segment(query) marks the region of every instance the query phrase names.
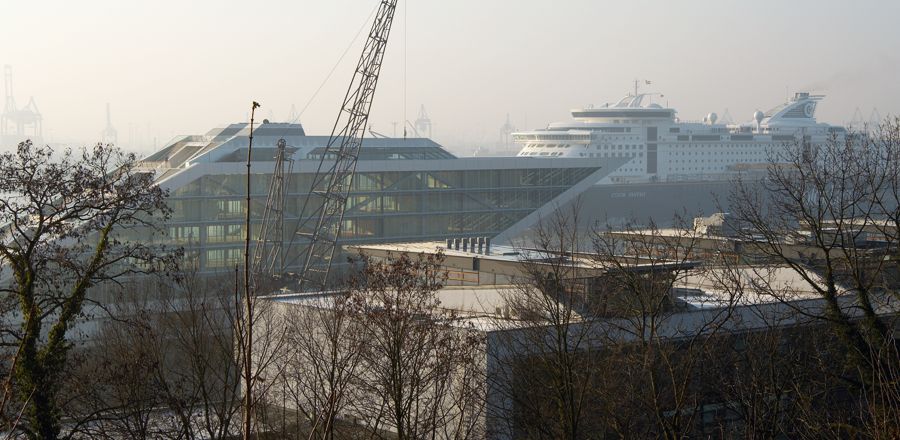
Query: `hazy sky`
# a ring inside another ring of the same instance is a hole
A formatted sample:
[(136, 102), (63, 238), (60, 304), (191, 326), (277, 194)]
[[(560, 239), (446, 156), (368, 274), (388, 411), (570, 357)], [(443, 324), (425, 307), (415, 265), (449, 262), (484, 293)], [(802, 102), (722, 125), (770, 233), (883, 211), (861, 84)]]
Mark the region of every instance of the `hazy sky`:
[[(838, 123), (848, 121), (858, 106), (867, 119), (874, 107), (883, 115), (900, 113), (900, 26), (900, 1), (731, 1), (465, 0), (443, 1), (400, 1), (371, 118), (375, 130), (391, 135), (393, 121), (413, 120), (423, 103), (434, 122), (435, 139), (449, 145), (496, 144), (507, 113), (520, 130), (567, 118), (569, 108), (616, 100), (629, 91), (634, 78), (650, 79), (682, 119), (698, 119), (709, 111), (723, 112), (727, 108), (735, 121), (746, 120), (754, 110), (770, 108), (785, 99), (786, 89), (827, 93), (828, 99), (819, 106), (819, 120)], [(245, 120), (251, 100), (262, 102), (261, 116), (279, 120), (286, 118), (293, 103), (299, 111), (314, 93), (373, 11), (376, 0), (136, 1), (116, 0), (46, 1), (0, 0), (0, 63), (13, 65), (16, 97), (20, 107), (33, 95), (44, 116), (46, 136), (55, 141), (94, 142), (105, 125), (105, 103), (109, 102), (121, 144), (155, 135), (160, 143), (174, 134), (201, 133), (217, 125)], [(362, 44), (361, 36), (301, 119), (310, 134), (328, 134)]]

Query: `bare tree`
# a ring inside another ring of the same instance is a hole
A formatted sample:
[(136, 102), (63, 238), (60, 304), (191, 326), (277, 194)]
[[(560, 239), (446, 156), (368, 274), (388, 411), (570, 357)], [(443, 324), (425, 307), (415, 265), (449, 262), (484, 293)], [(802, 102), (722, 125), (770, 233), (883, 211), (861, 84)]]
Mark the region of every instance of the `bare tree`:
[(160, 251), (150, 245), (126, 240), (118, 233), (124, 230), (142, 228), (155, 230), (157, 221), (166, 219), (170, 211), (165, 202), (165, 191), (154, 185), (152, 175), (135, 170), (135, 157), (110, 146), (98, 145), (78, 153), (68, 150), (56, 157), (50, 148), (34, 147), (29, 141), (19, 144), (16, 152), (0, 155), (0, 193), (10, 194), (0, 200), (0, 265), (8, 267), (13, 281), (2, 288), (3, 295), (18, 298), (21, 326), (14, 339), (19, 349), (14, 368), (14, 384), (21, 402), (27, 402), (27, 424), (22, 426), (32, 438), (56, 439), (60, 432), (58, 389), (71, 345), (66, 336), (82, 312), (89, 289), (131, 274), (151, 272), (158, 267)]
[(102, 323), (99, 331), (93, 335), (89, 344), (73, 351), (67, 363), (67, 373), (62, 382), (60, 393), (60, 406), (66, 420), (73, 421), (65, 426), (67, 437), (86, 437), (102, 439), (130, 438), (134, 439), (171, 438), (174, 431), (170, 423), (163, 422), (165, 411), (158, 381), (160, 337), (154, 326), (154, 318), (145, 306), (131, 307), (132, 303), (142, 303), (137, 297), (115, 308), (116, 318)]
[[(178, 281), (149, 279), (125, 286), (113, 320), (108, 321), (93, 339), (91, 345), (78, 352), (64, 387), (63, 394), (71, 399), (63, 408), (67, 414), (92, 414), (91, 419), (81, 415), (79, 423), (66, 427), (71, 434), (87, 435), (92, 438), (118, 438), (229, 439), (240, 433), (241, 388), (242, 344), (236, 342), (235, 321), (239, 319), (240, 301), (234, 296), (234, 281), (227, 276), (201, 275), (188, 270)], [(282, 322), (270, 313), (266, 303), (261, 302), (256, 312), (255, 358), (253, 375), (259, 382), (252, 400), (259, 413), (254, 415), (254, 431), (266, 415), (264, 406), (259, 405), (278, 371), (271, 368), (272, 360), (281, 349)]]
[(511, 315), (496, 321), (500, 330), (489, 348), (492, 370), (489, 374), (492, 426), (501, 431), (493, 435), (512, 438), (592, 438), (599, 436), (678, 438), (697, 434), (703, 400), (709, 396), (710, 359), (731, 313), (733, 300), (724, 298), (720, 307), (704, 311), (689, 311), (672, 293), (689, 276), (699, 276), (704, 270), (696, 264), (696, 234), (685, 226), (662, 231), (652, 224), (645, 228), (629, 227), (619, 233), (595, 231), (588, 236), (579, 235), (577, 208), (571, 212), (560, 211), (534, 229), (531, 246), (520, 246), (519, 255), (523, 260), (523, 274), (505, 299)]
[(88, 344), (73, 352), (67, 365), (67, 374), (60, 388), (61, 409), (67, 421), (65, 428), (68, 437), (111, 438), (164, 438), (181, 439), (208, 438), (212, 439), (229, 438), (239, 432), (236, 419), (240, 394), (233, 334), (228, 317), (234, 315), (234, 299), (232, 293), (221, 288), (232, 283), (188, 274), (179, 283), (164, 279), (145, 279), (123, 285), (121, 293), (110, 307), (114, 317), (103, 322)]
[[(298, 430), (308, 425), (310, 433), (309, 438), (332, 440), (343, 431), (337, 422), (352, 403), (351, 386), (355, 377), (361, 373), (359, 369), (366, 340), (361, 324), (352, 311), (348, 296), (343, 294), (313, 300), (286, 313), (286, 341), (283, 360), (285, 385), (282, 398), (286, 401), (283, 406), (292, 406), (304, 420), (296, 422)], [(277, 386), (272, 390), (278, 392)]]
[[(707, 269), (698, 262), (697, 232), (676, 218), (676, 227), (663, 232), (652, 223), (644, 229), (628, 228), (627, 243), (615, 236), (599, 233), (594, 237), (594, 256), (608, 267), (608, 289), (621, 297), (615, 318), (606, 322), (607, 341), (613, 370), (623, 372), (625, 377), (615, 379), (621, 384), (618, 388), (627, 395), (634, 396), (633, 410), (638, 419), (619, 425), (641, 434), (670, 439), (683, 438), (697, 433), (703, 404), (709, 397), (710, 355), (717, 350), (735, 304), (735, 298), (730, 296), (717, 298), (717, 305), (704, 310), (690, 310), (674, 293), (686, 279), (704, 277)], [(627, 247), (625, 256), (618, 252)]]
[(482, 344), (477, 334), (458, 324), (454, 312), (441, 310), (437, 294), (446, 278), (446, 271), (441, 268), (443, 254), (413, 257), (403, 254), (386, 261), (363, 258), (364, 266), (360, 279), (349, 289), (351, 306), (360, 323), (360, 336), (365, 342), (359, 373), (354, 383), (354, 407), (363, 417), (373, 436), (382, 437), (384, 430), (392, 431), (398, 439), (442, 438), (461, 439), (479, 437), (481, 395), (467, 381), (476, 369)]
[[(165, 357), (160, 361), (159, 381), (166, 406), (177, 418), (185, 438), (202, 438), (221, 439), (230, 438), (240, 432), (240, 409), (244, 396), (241, 390), (241, 376), (245, 356), (254, 356), (251, 376), (257, 383), (251, 401), (254, 407), (262, 411), (257, 405), (263, 398), (273, 382), (266, 379), (266, 375), (283, 342), (283, 325), (277, 316), (270, 313), (267, 304), (261, 301), (255, 307), (254, 319), (249, 323), (255, 327), (254, 353), (244, 352), (246, 345), (239, 340), (246, 335), (237, 331), (239, 321), (245, 318), (241, 315), (241, 301), (234, 293), (234, 281), (229, 282), (228, 277), (205, 277), (189, 276), (165, 297), (156, 322), (164, 345), (160, 351)], [(258, 413), (253, 415), (253, 428), (255, 433)]]
[[(844, 350), (822, 354), (822, 360), (831, 365), (827, 370), (831, 385), (819, 395), (846, 400), (834, 395), (848, 393), (856, 399), (858, 417), (842, 420), (824, 417), (812, 419), (822, 422), (822, 432), (840, 432), (858, 435), (860, 426), (870, 424), (884, 426), (873, 419), (900, 413), (900, 401), (896, 400), (898, 359), (892, 318), (878, 312), (899, 299), (896, 256), (900, 250), (898, 208), (900, 204), (900, 170), (897, 160), (900, 149), (900, 125), (895, 119), (870, 132), (854, 131), (819, 145), (803, 140), (769, 151), (767, 179), (758, 183), (739, 182), (729, 202), (739, 226), (737, 239), (750, 244), (747, 249), (773, 263), (789, 268), (806, 282), (807, 288), (821, 298), (826, 308), (810, 317), (820, 321), (839, 341)], [(789, 305), (794, 298), (774, 285), (762, 282), (756, 289)], [(867, 401), (863, 397), (876, 395), (885, 397)], [(805, 394), (794, 396), (799, 399), (810, 397)]]
[(201, 438), (220, 439), (238, 434), (239, 404), (241, 398), (239, 374), (240, 367), (233, 327), (238, 305), (227, 276), (210, 279), (188, 275), (179, 286), (161, 286), (159, 304), (154, 313), (154, 322), (160, 344), (157, 350), (160, 357), (155, 375), (160, 388), (159, 392), (166, 408), (177, 421), (182, 438)]
[[(577, 206), (571, 213), (561, 211), (535, 228), (532, 247), (522, 246), (520, 253), (531, 253), (530, 261), (525, 262), (522, 274), (504, 298), (510, 316), (515, 318), (522, 328), (499, 333), (496, 344), (487, 352), (493, 369), (489, 381), (490, 403), (492, 434), (520, 438), (556, 438), (575, 439), (584, 438), (587, 432), (596, 432), (598, 426), (589, 415), (596, 412), (597, 401), (592, 394), (600, 380), (599, 358), (591, 352), (593, 326), (601, 315), (598, 310), (599, 303), (590, 297), (583, 282), (587, 276), (575, 258), (583, 249), (584, 238), (579, 231)], [(500, 317), (496, 324), (500, 328), (506, 327), (505, 318)]]

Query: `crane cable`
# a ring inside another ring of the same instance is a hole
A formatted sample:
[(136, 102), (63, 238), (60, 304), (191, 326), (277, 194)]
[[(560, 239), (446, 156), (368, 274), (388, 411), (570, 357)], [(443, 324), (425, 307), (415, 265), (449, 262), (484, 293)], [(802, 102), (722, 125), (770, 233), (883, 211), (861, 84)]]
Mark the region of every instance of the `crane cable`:
[(403, 6), (404, 19), (403, 28), (403, 36), (404, 40), (403, 45), (403, 108), (404, 130), (404, 141), (407, 137), (407, 132), (405, 124), (408, 123), (408, 118), (407, 113), (408, 109), (407, 94), (407, 77), (408, 71), (407, 67), (408, 29), (408, 22), (407, 18), (408, 14), (408, 6), (410, 2), (406, 1)]
[(301, 110), (289, 123), (293, 124), (298, 122), (302, 116), (316, 98), (337, 69), (345, 57), (356, 42), (363, 31), (365, 29), (376, 12), (378, 8), (378, 4), (377, 4), (371, 11), (337, 61), (333, 66), (319, 86)]

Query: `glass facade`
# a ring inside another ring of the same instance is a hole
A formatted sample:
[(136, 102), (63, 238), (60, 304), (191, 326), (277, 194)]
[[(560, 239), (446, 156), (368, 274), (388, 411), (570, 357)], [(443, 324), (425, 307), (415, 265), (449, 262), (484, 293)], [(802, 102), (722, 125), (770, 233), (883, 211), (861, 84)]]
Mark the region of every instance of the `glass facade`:
[[(596, 171), (596, 167), (578, 168), (542, 168), (483, 170), (358, 172), (354, 179), (351, 193), (347, 200), (341, 238), (341, 244), (417, 241), (469, 236), (492, 236), (498, 234)], [(198, 178), (172, 191), (168, 200), (173, 213), (167, 228), (168, 234), (156, 239), (192, 250), (201, 270), (212, 271), (233, 267), (242, 261), (244, 230), (246, 176), (241, 174), (209, 174)], [(290, 233), (296, 229), (312, 177), (308, 172), (291, 174), (286, 187), (285, 212), (285, 246), (288, 266), (300, 265), (298, 256), (303, 254), (303, 239), (291, 240)], [(251, 174), (251, 235), (256, 238), (264, 212), (271, 174)]]
[[(574, 186), (590, 185), (586, 178), (601, 179), (595, 173), (602, 168), (611, 170), (619, 166), (609, 162), (571, 160), (567, 163), (519, 158), (460, 159), (430, 139), (371, 137), (360, 150), (358, 166), (346, 203), (339, 244), (402, 242), (485, 236), (493, 237), (510, 232), (510, 227), (538, 209), (553, 209), (547, 204)], [(256, 170), (272, 170), (282, 140), (293, 165), (285, 167), (283, 212), (269, 220), (284, 226), (266, 225), (268, 247), (282, 242), (283, 258), (288, 270), (296, 270), (305, 251), (306, 239), (295, 234), (299, 223), (313, 216), (315, 206), (304, 207), (317, 165), (332, 140), (329, 136), (308, 136), (300, 124), (264, 123), (255, 128), (252, 155), (251, 193), (249, 207), (246, 198), (246, 169), (249, 141), (249, 124), (239, 123), (213, 129), (202, 135), (179, 136), (159, 151), (141, 161), (141, 167), (155, 173), (158, 184), (170, 190), (169, 204), (172, 214), (160, 235), (139, 227), (120, 232), (120, 239), (146, 241), (184, 248), (190, 264), (203, 272), (230, 271), (242, 263), (246, 229), (244, 222), (248, 209), (251, 218), (250, 235), (254, 244), (260, 234), (273, 175)], [(335, 262), (347, 261), (343, 256), (337, 255)]]

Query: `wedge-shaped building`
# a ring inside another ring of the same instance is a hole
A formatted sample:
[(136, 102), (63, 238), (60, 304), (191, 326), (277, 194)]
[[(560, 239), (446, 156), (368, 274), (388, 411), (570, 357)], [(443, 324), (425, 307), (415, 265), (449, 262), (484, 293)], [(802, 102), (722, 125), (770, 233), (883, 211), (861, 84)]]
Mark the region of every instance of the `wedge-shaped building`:
[[(356, 174), (342, 224), (341, 245), (392, 242), (403, 242), (471, 237), (492, 237), (499, 243), (521, 233), (620, 166), (625, 158), (590, 158), (541, 160), (525, 157), (458, 158), (430, 139), (367, 138), (363, 143)], [(144, 169), (156, 172), (158, 184), (170, 191), (170, 205), (173, 211), (165, 236), (131, 238), (162, 241), (185, 247), (202, 273), (229, 269), (242, 262), (246, 200), (246, 165), (249, 141), (249, 124), (235, 124), (200, 135), (181, 136), (141, 162)], [(305, 199), (329, 137), (306, 135), (300, 124), (264, 123), (255, 128), (251, 162), (251, 235), (255, 241), (263, 227), (273, 175), (283, 174), (283, 208), (271, 213), (266, 224), (277, 223), (275, 243), (281, 243), (277, 267), (296, 270), (305, 245), (295, 234)], [(276, 167), (277, 146), (280, 139), (285, 139), (287, 157), (293, 164)], [(265, 243), (272, 243), (271, 233)]]

